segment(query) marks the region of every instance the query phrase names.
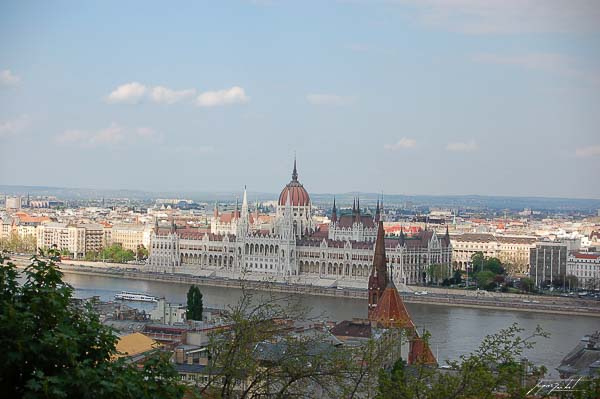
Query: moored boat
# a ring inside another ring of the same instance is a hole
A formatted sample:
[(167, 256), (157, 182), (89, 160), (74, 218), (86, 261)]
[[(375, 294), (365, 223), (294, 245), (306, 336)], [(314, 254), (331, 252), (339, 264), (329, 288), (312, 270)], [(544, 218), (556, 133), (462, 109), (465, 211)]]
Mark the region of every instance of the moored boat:
[(157, 302), (159, 299), (155, 297), (147, 294), (141, 293), (122, 291), (122, 292), (115, 295), (115, 299), (120, 300), (134, 301), (147, 302)]

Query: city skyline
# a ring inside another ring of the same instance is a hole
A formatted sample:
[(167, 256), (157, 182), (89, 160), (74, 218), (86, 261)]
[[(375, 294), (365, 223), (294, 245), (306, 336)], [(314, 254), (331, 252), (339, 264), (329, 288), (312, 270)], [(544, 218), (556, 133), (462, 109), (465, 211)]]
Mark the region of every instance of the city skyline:
[(115, 10), (114, 4), (82, 4), (63, 2), (51, 5), (23, 2), (0, 5), (0, 106), (0, 184), (162, 191), (238, 191), (244, 184), (256, 192), (274, 193), (289, 179), (295, 151), (301, 179), (311, 193), (374, 192), (426, 195), (484, 195), (577, 198), (600, 198), (600, 187), (593, 184), (600, 166), (599, 115), (594, 111), (600, 101), (600, 53), (594, 45), (598, 41), (600, 8), (596, 2), (553, 2), (547, 7), (525, 7), (521, 1), (483, 2), (473, 0), (456, 2), (428, 1), (312, 3), (310, 7), (280, 2), (243, 2), (217, 5), (189, 4), (186, 10), (165, 9), (156, 4), (128, 3)]

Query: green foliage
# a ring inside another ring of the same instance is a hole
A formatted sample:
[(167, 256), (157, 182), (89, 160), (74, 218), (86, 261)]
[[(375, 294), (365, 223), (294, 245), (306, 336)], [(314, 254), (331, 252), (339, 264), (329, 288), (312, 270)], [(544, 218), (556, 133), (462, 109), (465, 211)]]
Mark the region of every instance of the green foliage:
[(84, 260), (87, 261), (97, 261), (99, 258), (99, 253), (96, 251), (90, 251), (85, 253)]
[(520, 281), (520, 287), (521, 291), (529, 293), (534, 291), (535, 287), (534, 281), (530, 278), (522, 278)]
[(211, 377), (207, 385), (201, 389), (201, 394), (209, 397), (240, 398), (267, 397), (271, 398), (314, 397), (320, 390), (324, 397), (338, 398), (369, 397), (375, 385), (371, 376), (377, 376), (378, 371), (391, 352), (392, 340), (370, 341), (358, 347), (335, 347), (330, 340), (331, 336), (325, 331), (313, 330), (303, 333), (296, 334), (288, 320), (307, 321), (305, 310), (293, 297), (272, 296), (258, 300), (250, 293), (244, 290), (240, 301), (224, 315), (228, 327), (212, 333), (210, 337), (208, 363), (208, 373)]
[(495, 287), (496, 286), (494, 280), (496, 276), (492, 271), (484, 270), (486, 271), (480, 271), (475, 274), (474, 279), (476, 280), (479, 287), (485, 289), (490, 289)]
[(53, 250), (48, 261), (36, 256), (23, 273), (24, 281), (20, 285), (18, 280), (19, 274), (14, 264), (0, 256), (0, 348), (0, 392), (7, 397), (40, 398), (66, 398), (75, 397), (98, 398), (181, 398), (185, 389), (179, 383), (177, 374), (164, 354), (156, 353), (150, 357), (141, 370), (122, 359), (111, 361), (116, 352), (117, 337), (111, 329), (103, 325), (89, 304), (81, 310), (71, 303), (73, 288), (62, 281), (62, 273), (54, 266), (58, 252)]
[(28, 235), (21, 237), (17, 232), (13, 231), (8, 237), (4, 237), (0, 238), (0, 251), (4, 251), (13, 252), (33, 254), (36, 250), (37, 241), (35, 235)]
[(438, 285), (439, 285), (441, 281), (448, 278), (450, 274), (450, 271), (448, 267), (440, 264), (433, 264), (429, 266), (429, 281)]
[(461, 284), (462, 282), (462, 271), (458, 269), (454, 271), (453, 278), (453, 284)]
[(137, 259), (139, 260), (143, 260), (148, 258), (149, 254), (148, 248), (147, 250), (144, 246), (145, 245), (139, 245), (137, 248)]
[(121, 244), (115, 243), (110, 246), (103, 249), (100, 254), (98, 258), (108, 261), (119, 263), (125, 263), (131, 261), (135, 259), (135, 254), (133, 251), (124, 249)]
[(567, 275), (565, 278), (565, 288), (568, 290), (573, 290), (578, 288), (579, 284), (578, 278), (576, 276), (572, 275)]
[(203, 296), (198, 287), (193, 284), (189, 289), (187, 295), (187, 305), (186, 316), (187, 320), (194, 320), (201, 321), (203, 314)]
[(531, 376), (534, 382), (545, 372), (544, 368), (536, 368), (521, 361), (524, 350), (532, 348), (536, 337), (544, 337), (548, 335), (538, 327), (530, 336), (523, 338), (519, 334), (525, 331), (515, 324), (485, 338), (478, 349), (473, 354), (461, 356), (460, 360), (448, 362), (451, 371), (442, 371), (423, 365), (412, 365), (409, 370), (397, 363), (390, 371), (380, 372), (377, 399), (414, 398), (495, 398), (498, 392), (503, 392), (510, 398), (524, 398), (527, 391), (531, 386), (531, 382), (523, 379), (527, 367), (532, 372)]
[(471, 256), (472, 263), (473, 273), (476, 273), (480, 271), (490, 271), (497, 275), (501, 275), (505, 274), (505, 270), (502, 263), (498, 258), (494, 257), (488, 258), (484, 256), (482, 252), (477, 252)]
[(384, 369), (380, 370), (378, 378), (378, 389), (376, 398), (380, 399), (395, 398), (408, 398), (411, 391), (409, 386), (407, 385), (406, 362), (402, 359), (398, 359), (394, 364), (392, 368), (389, 372)]

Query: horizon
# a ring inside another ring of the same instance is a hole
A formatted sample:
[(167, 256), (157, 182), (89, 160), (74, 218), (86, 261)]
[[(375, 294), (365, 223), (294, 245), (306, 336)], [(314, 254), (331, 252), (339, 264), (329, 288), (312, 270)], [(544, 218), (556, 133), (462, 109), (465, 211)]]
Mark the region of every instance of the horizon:
[[(462, 198), (507, 199), (525, 199), (548, 200), (585, 201), (596, 201), (600, 202), (600, 198), (570, 197), (539, 196), (531, 195), (505, 195), (483, 194), (423, 194), (401, 193), (382, 193), (363, 191), (329, 192), (309, 192), (310, 196), (330, 196), (338, 198), (337, 196), (360, 195), (366, 195), (365, 200), (370, 201), (382, 196), (385, 201), (385, 197), (414, 197), (447, 198)], [(240, 199), (244, 189), (237, 190), (233, 189), (229, 190), (209, 191), (190, 191), (148, 190), (133, 188), (112, 188), (90, 187), (45, 186), (27, 185), (10, 185), (0, 184), (0, 190), (5, 190), (10, 187), (12, 195), (16, 195), (23, 196), (34, 192), (18, 191), (15, 188), (31, 189), (32, 191), (39, 190), (106, 191), (107, 192), (126, 192), (156, 195), (187, 195), (191, 196), (208, 195), (239, 195)], [(260, 195), (278, 197), (280, 193), (273, 191), (258, 191), (247, 189), (248, 195)], [(235, 201), (237, 196), (230, 200)], [(368, 197), (376, 197), (372, 200)], [(181, 197), (181, 199), (190, 199)]]

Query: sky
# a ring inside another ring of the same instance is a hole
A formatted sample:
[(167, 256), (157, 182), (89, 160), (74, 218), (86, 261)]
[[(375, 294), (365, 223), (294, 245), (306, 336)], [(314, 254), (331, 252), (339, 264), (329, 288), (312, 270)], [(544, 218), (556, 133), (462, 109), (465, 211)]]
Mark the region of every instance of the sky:
[(289, 181), (295, 153), (300, 180), (310, 193), (372, 192), (443, 195), (466, 194), (600, 198), (600, 0), (494, 0), (280, 1), (158, 2), (146, 1), (0, 1), (0, 184), (199, 192), (248, 190), (277, 193)]

